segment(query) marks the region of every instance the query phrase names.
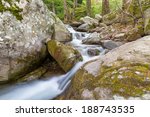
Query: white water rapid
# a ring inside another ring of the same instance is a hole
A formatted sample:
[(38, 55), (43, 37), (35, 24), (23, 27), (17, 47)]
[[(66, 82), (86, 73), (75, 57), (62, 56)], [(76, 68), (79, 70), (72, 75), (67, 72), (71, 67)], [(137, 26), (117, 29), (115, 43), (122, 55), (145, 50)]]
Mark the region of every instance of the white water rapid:
[(88, 33), (78, 32), (76, 32), (73, 28), (68, 25), (67, 26), (68, 29), (72, 35), (73, 40), (68, 44), (70, 44), (74, 47), (79, 50), (79, 51), (83, 57), (83, 62), (80, 62), (75, 65), (69, 72), (63, 75), (57, 76), (52, 77), (47, 80), (38, 80), (29, 82), (22, 84), (16, 84), (9, 86), (0, 89), (0, 99), (9, 100), (41, 100), (52, 99), (58, 96), (59, 95), (68, 87), (72, 77), (81, 66), (85, 63), (93, 59), (100, 57), (100, 55), (94, 57), (90, 57), (87, 53), (87, 50), (90, 49), (97, 49), (101, 51), (101, 53), (102, 55), (104, 51), (102, 47), (94, 45), (86, 45), (82, 44), (82, 40), (87, 38), (89, 35)]

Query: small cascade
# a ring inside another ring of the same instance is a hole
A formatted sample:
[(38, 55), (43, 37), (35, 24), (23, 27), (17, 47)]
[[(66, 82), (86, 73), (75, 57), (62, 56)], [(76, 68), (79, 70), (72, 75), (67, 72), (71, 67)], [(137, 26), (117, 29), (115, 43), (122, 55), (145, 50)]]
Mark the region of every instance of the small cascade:
[[(26, 100), (28, 99), (33, 100), (37, 100), (52, 99), (56, 97), (62, 93), (69, 85), (73, 76), (82, 65), (91, 60), (98, 58), (104, 51), (102, 47), (101, 46), (93, 45), (86, 45), (82, 44), (82, 40), (86, 39), (89, 35), (88, 33), (84, 32), (78, 32), (74, 30), (71, 26), (67, 25), (66, 26), (68, 30), (69, 30), (72, 35), (72, 41), (67, 44), (69, 44), (71, 45), (79, 51), (83, 57), (83, 61), (78, 63), (67, 73), (63, 75), (51, 77), (46, 80), (38, 80), (29, 82), (22, 84), (15, 84), (6, 88), (1, 88), (0, 91), (0, 99), (17, 100)], [(88, 55), (87, 51), (89, 50), (87, 49), (98, 49), (101, 53), (100, 55), (92, 57)]]

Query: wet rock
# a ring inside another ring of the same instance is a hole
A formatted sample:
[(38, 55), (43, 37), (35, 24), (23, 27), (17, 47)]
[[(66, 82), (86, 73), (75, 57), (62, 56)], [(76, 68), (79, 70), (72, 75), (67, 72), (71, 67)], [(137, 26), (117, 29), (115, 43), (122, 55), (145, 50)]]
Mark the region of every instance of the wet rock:
[(95, 32), (91, 34), (86, 38), (88, 39), (83, 40), (82, 43), (85, 44), (96, 44), (100, 45), (101, 43), (101, 38), (99, 34), (100, 33)]
[(127, 43), (109, 52), (105, 55), (103, 56), (99, 59), (93, 60), (87, 63), (77, 72), (72, 80), (71, 85), (66, 93), (66, 94), (63, 99), (118, 99), (150, 99), (149, 96), (148, 92), (150, 92), (150, 82), (145, 79), (150, 79), (150, 73), (149, 75), (150, 69), (150, 58), (149, 60), (150, 54), (150, 36), (146, 36), (146, 37), (140, 39), (133, 42)]
[(100, 54), (100, 50), (98, 49), (88, 49), (88, 51), (87, 52), (89, 56), (96, 56)]
[(53, 37), (52, 38), (60, 42), (67, 42), (72, 40), (71, 35), (68, 30), (67, 30), (65, 26), (62, 22), (63, 21), (57, 20), (55, 21), (57, 21), (54, 25), (54, 30)]
[(82, 57), (80, 53), (76, 50), (70, 46), (65, 45), (55, 40), (50, 40), (49, 42), (48, 40), (47, 47), (48, 45), (48, 50), (50, 54), (58, 63), (62, 69), (66, 72), (68, 72), (77, 62), (82, 61)]
[(90, 30), (91, 26), (92, 25), (86, 23), (81, 25), (75, 30), (82, 32), (88, 32)]
[(37, 69), (28, 74), (21, 78), (16, 81), (16, 82), (21, 83), (27, 82), (39, 79), (47, 72), (47, 68), (41, 67)]
[(124, 44), (121, 42), (117, 42), (110, 40), (102, 40), (101, 42), (103, 47), (106, 49), (111, 50)]
[(78, 31), (84, 32), (88, 32), (89, 28), (90, 30), (90, 25), (88, 24), (83, 24), (76, 29)]
[(70, 24), (72, 27), (78, 27), (83, 24), (81, 22), (77, 22), (75, 21)]
[(150, 35), (150, 8), (148, 9), (144, 12), (144, 30), (145, 34)]

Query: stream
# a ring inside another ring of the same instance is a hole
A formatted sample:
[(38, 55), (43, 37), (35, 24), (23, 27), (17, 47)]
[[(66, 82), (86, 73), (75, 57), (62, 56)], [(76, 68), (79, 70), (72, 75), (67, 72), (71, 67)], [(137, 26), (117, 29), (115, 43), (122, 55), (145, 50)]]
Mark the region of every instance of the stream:
[[(71, 26), (67, 25), (66, 26), (68, 30), (69, 30), (72, 35), (72, 41), (67, 44), (71, 45), (77, 49), (81, 54), (83, 58), (83, 61), (78, 63), (67, 73), (63, 75), (55, 76), (45, 79), (47, 80), (42, 80), (42, 79), (29, 82), (25, 83), (14, 84), (10, 86), (7, 86), (3, 88), (0, 88), (0, 99), (3, 100), (42, 100), (53, 99), (65, 91), (65, 90), (69, 85), (73, 76), (82, 65), (89, 61), (100, 57), (105, 51), (101, 46), (95, 45), (86, 45), (82, 44), (82, 40), (87, 39), (87, 37), (91, 34), (89, 34), (85, 32), (78, 32), (74, 30)], [(97, 56), (89, 56), (87, 52), (88, 50), (89, 49), (96, 49), (100, 50), (101, 53)]]

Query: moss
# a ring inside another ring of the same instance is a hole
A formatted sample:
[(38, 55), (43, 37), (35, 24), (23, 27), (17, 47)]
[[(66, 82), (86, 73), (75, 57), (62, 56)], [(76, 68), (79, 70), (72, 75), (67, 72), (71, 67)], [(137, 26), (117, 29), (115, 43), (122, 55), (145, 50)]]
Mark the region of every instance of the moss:
[(121, 63), (121, 66), (115, 66), (115, 65), (109, 68), (107, 68), (103, 67), (100, 74), (102, 75), (98, 76), (99, 81), (97, 82), (96, 80), (95, 84), (102, 87), (111, 88), (113, 94), (117, 94), (116, 93), (125, 97), (134, 96), (138, 96), (143, 94), (144, 92), (144, 90), (149, 90), (150, 88), (150, 82), (148, 82), (144, 79), (149, 78), (150, 80), (150, 76), (149, 71), (150, 73), (149, 65), (145, 64), (141, 64), (137, 63), (138, 64), (126, 63)]
[(41, 67), (31, 72), (23, 77), (18, 79), (17, 82), (19, 83), (22, 82), (20, 83), (25, 82), (26, 82), (39, 79), (40, 78), (47, 72), (47, 69), (43, 67)]
[(143, 95), (145, 92), (146, 91), (150, 91), (150, 66), (149, 64), (139, 63), (131, 63), (119, 61), (118, 62), (114, 64), (110, 67), (106, 66), (102, 66), (99, 72), (99, 75), (97, 76), (96, 77), (89, 73), (85, 70), (83, 68), (79, 70), (72, 80), (72, 84), (68, 91), (64, 97), (67, 99), (72, 99), (70, 98), (77, 99), (81, 99), (81, 97), (80, 97), (84, 89), (88, 89), (91, 91), (92, 91), (97, 87), (103, 88), (107, 88), (111, 90), (112, 91), (112, 95), (117, 95), (115, 94), (125, 97), (123, 98), (135, 97)]
[(65, 72), (69, 71), (76, 63), (82, 60), (82, 57), (80, 53), (76, 50), (70, 46), (67, 46), (55, 40), (50, 40), (47, 44), (49, 53), (50, 53), (53, 58), (55, 59)]
[[(138, 18), (141, 17), (141, 13), (139, 5), (137, 0), (132, 0), (132, 4), (131, 2), (128, 12), (129, 10), (129, 14), (130, 13), (136, 17)], [(145, 11), (146, 9), (150, 8), (150, 0), (142, 0), (141, 5), (142, 3), (142, 11)]]
[[(10, 13), (11, 13), (17, 18), (15, 19), (22, 20), (23, 18), (21, 14), (21, 13), (23, 9), (19, 8), (14, 2), (13, 4), (13, 0), (4, 0), (4, 2), (7, 2), (10, 6), (11, 7), (6, 7), (2, 2), (1, 0), (0, 3), (0, 12), (10, 11)], [(21, 0), (15, 0), (19, 2)]]

